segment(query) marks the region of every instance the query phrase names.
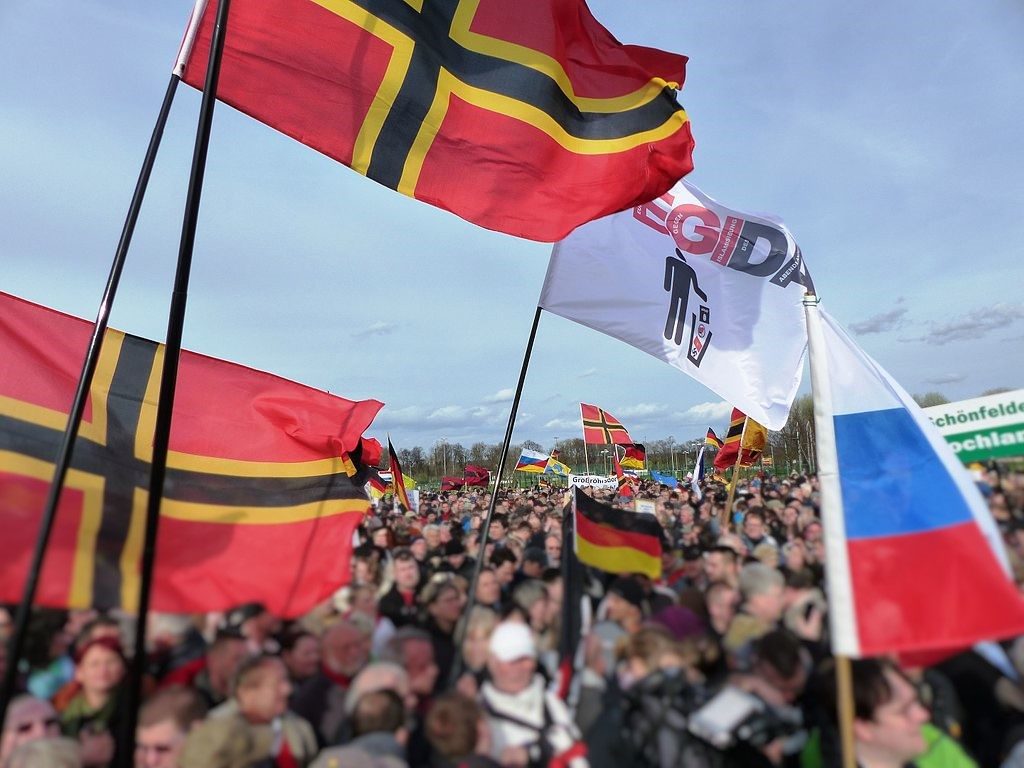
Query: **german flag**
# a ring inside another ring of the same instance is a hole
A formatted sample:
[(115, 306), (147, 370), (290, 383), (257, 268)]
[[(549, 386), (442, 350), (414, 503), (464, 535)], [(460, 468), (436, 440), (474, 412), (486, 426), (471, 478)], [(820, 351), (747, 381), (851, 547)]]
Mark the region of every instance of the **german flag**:
[[(305, 613), (348, 580), (353, 533), (368, 509), (362, 467), (377, 464), (381, 446), (361, 437), (382, 405), (377, 401), (349, 401), (262, 372), (185, 351), (180, 362), (157, 549), (151, 608), (161, 612), (194, 613), (225, 609), (244, 602), (261, 601), (274, 613), (288, 618)], [(139, 573), (163, 345), (110, 329), (105, 337), (41, 575), (38, 603), (57, 607), (137, 608)], [(92, 324), (0, 293), (0, 524), (0, 602), (17, 602), (21, 594), (67, 418), (92, 329)]]
[(388, 447), (390, 466), (390, 470), (392, 474), (392, 481), (395, 500), (402, 506), (405, 511), (411, 511), (412, 507), (406, 490), (404, 477), (399, 460), (389, 436), (388, 437)]
[(371, 497), (375, 499), (380, 499), (388, 492), (389, 484), (381, 477), (379, 468), (373, 467), (368, 469), (366, 480), (366, 484)]
[(629, 469), (644, 469), (646, 462), (646, 452), (644, 444), (633, 444), (625, 447), (625, 451), (621, 463), (621, 467)]
[(730, 424), (723, 446), (718, 452), (714, 461), (714, 466), (716, 470), (722, 471), (736, 464), (738, 456), (740, 466), (751, 466), (759, 460), (767, 441), (767, 430), (764, 426), (749, 418), (739, 409), (733, 408)]
[(583, 427), (585, 444), (606, 444), (632, 445), (633, 441), (621, 422), (605, 410), (593, 405), (581, 403), (581, 416)]
[(587, 495), (577, 486), (574, 490), (573, 503), (576, 554), (580, 562), (606, 572), (620, 574), (637, 573), (644, 574), (653, 579), (660, 578), (662, 569), (661, 557), (662, 553), (662, 527), (654, 516), (616, 508), (599, 502)]
[(721, 449), (723, 445), (723, 441), (716, 435), (713, 429), (709, 427), (705, 439), (705, 445), (719, 449)]
[[(593, 17), (583, 0), (448, 0), (232, 0), (217, 95), (222, 101), (390, 188), (452, 212), (483, 227), (534, 240), (555, 242), (584, 222), (658, 198), (692, 168), (692, 139), (688, 117), (675, 98), (684, 81), (686, 57), (649, 48), (621, 44)], [(203, 89), (217, 1), (211, 0), (197, 18), (197, 35), (187, 34), (175, 70), (187, 84)]]

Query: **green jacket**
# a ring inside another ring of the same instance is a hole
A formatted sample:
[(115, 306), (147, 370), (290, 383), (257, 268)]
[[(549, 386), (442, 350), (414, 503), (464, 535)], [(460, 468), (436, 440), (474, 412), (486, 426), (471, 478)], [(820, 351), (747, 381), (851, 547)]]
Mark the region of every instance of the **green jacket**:
[[(956, 741), (930, 723), (922, 725), (923, 734), (928, 745), (928, 750), (910, 764), (918, 768), (979, 768), (975, 762)], [(821, 732), (816, 729), (811, 735), (801, 755), (800, 762), (801, 768), (823, 768), (824, 764), (821, 749)]]
[(59, 715), (61, 731), (63, 735), (76, 739), (80, 733), (88, 728), (96, 732), (111, 730), (116, 720), (116, 715), (118, 708), (117, 694), (111, 696), (105, 705), (97, 710), (91, 710), (86, 702), (84, 693), (80, 692), (69, 701), (67, 705)]

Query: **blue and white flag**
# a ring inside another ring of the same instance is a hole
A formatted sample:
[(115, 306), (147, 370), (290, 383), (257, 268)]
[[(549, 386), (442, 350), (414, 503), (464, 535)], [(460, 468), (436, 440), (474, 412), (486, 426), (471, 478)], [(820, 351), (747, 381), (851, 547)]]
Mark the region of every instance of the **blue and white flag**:
[(971, 646), (979, 641), (1024, 634), (1024, 602), (1011, 579), (999, 532), (972, 478), (917, 403), (823, 311), (809, 304), (807, 311), (825, 542), (834, 653), (857, 657), (897, 652), (919, 656)]
[(691, 489), (696, 494), (698, 502), (703, 500), (703, 493), (699, 484), (705, 479), (704, 454), (705, 456), (706, 445), (701, 445), (698, 452), (694, 472), (691, 481)]

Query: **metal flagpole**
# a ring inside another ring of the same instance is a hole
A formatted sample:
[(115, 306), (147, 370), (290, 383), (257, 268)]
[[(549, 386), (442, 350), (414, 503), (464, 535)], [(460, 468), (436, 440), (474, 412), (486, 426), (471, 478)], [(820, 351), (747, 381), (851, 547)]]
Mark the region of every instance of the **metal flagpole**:
[(478, 546), (478, 555), (470, 583), (467, 604), (464, 610), (463, 618), (456, 630), (455, 642), (456, 654), (449, 681), (454, 685), (462, 671), (463, 663), (461, 651), (468, 623), (468, 618), (476, 602), (476, 590), (484, 559), (489, 535), (489, 529), (496, 504), (521, 397), (542, 311), (538, 304), (524, 355), (520, 374), (511, 409), (494, 480), (494, 484), (486, 516), (482, 525)]
[(583, 434), (583, 443), (585, 459), (585, 463), (586, 471), (587, 475), (590, 475), (589, 460), (589, 454), (587, 448), (586, 434), (585, 427), (583, 423), (583, 419), (582, 404), (581, 407), (581, 427)]
[(230, 0), (219, 0), (217, 15), (211, 43), (206, 78), (198, 123), (188, 190), (185, 206), (176, 272), (168, 322), (155, 427), (140, 577), (139, 597), (133, 659), (126, 689), (125, 711), (117, 760), (118, 768), (131, 768), (134, 760), (135, 731), (146, 659), (146, 624), (153, 578), (160, 508), (166, 469), (166, 463), (190, 272), (216, 96), (216, 92), (225, 38)]
[(817, 307), (818, 299), (813, 293), (806, 293), (803, 300), (808, 334), (808, 352), (814, 410), (815, 435), (822, 500), (821, 507), (825, 538), (827, 579), (829, 586), (829, 614), (832, 649), (836, 659), (837, 691), (837, 710), (841, 739), (843, 768), (856, 768), (855, 743), (853, 730), (854, 714), (851, 656), (858, 655), (852, 588), (845, 539), (845, 529), (833, 417), (832, 395), (828, 380), (827, 358)]
[(110, 313), (160, 144), (179, 79), (178, 75), (171, 75), (135, 187), (101, 300), (96, 319), (61, 443), (55, 461), (54, 470), (21, 600), (17, 608), (14, 628), (8, 646), (7, 665), (0, 694), (0, 723), (4, 720), (8, 703), (13, 696), (17, 681), (18, 663), (22, 653), (29, 619), (56, 514), (88, 395), (98, 362)]

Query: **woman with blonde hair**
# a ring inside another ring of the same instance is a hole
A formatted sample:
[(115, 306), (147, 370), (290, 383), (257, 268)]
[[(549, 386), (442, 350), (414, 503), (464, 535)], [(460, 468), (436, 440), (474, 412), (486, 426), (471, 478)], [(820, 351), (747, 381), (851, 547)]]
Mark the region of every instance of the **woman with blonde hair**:
[(478, 682), (482, 679), (485, 670), (490, 637), (500, 620), (498, 614), (489, 608), (477, 604), (464, 619), (467, 623), (461, 651), (465, 666), (466, 672)]

